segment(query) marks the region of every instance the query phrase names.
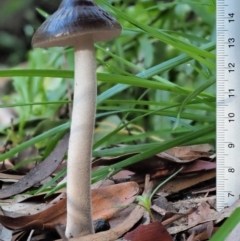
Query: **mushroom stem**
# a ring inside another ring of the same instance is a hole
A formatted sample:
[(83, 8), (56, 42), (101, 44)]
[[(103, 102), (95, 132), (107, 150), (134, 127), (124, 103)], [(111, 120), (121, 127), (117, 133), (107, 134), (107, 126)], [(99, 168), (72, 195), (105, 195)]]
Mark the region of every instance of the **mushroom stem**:
[(91, 196), (91, 167), (92, 147), (92, 143), (95, 119), (97, 90), (96, 75), (96, 65), (95, 60), (94, 45), (91, 37), (83, 36), (76, 40), (74, 45), (75, 51), (75, 80), (73, 105), (71, 129), (70, 135), (68, 155), (67, 186), (67, 214), (66, 237), (70, 238), (71, 237), (82, 236), (94, 233), (92, 221)]

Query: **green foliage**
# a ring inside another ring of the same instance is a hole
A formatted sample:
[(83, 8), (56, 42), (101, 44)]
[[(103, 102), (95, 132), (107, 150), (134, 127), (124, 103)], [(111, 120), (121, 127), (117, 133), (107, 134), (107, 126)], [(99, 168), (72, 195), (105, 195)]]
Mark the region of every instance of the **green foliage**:
[(137, 196), (137, 201), (141, 202), (140, 206), (141, 204), (146, 210), (149, 214), (153, 222), (153, 219), (154, 221), (151, 211), (151, 204), (153, 196), (156, 194), (157, 190), (169, 181), (174, 177), (182, 170), (184, 169), (182, 168), (181, 168), (173, 174), (164, 181), (157, 186), (151, 194), (150, 196), (145, 195)]
[[(109, 166), (92, 172), (92, 183), (101, 180), (132, 164), (175, 146), (204, 143), (215, 143), (215, 70), (215, 11), (216, 5), (215, 0), (177, 0), (170, 2), (147, 0), (131, 1), (109, 0), (95, 0), (100, 6), (110, 12), (121, 22), (123, 29), (121, 36), (107, 43), (96, 43), (97, 71), (98, 89), (96, 123), (93, 150), (93, 157), (111, 156), (111, 157), (133, 153), (138, 153), (131, 157)], [(42, 160), (52, 151), (57, 142), (70, 127), (70, 118), (60, 120), (58, 114), (59, 108), (70, 103), (67, 91), (73, 85), (74, 67), (73, 48), (66, 48), (36, 49), (29, 51), (27, 65), (25, 69), (18, 67), (10, 69), (0, 70), (0, 76), (13, 78), (14, 93), (3, 96), (0, 108), (13, 107), (19, 116), (14, 120), (13, 126), (1, 126), (0, 131), (3, 137), (13, 141), (15, 147), (0, 156), (0, 161), (13, 157), (25, 149), (33, 145), (41, 149)], [(211, 240), (224, 240), (228, 233), (238, 222), (238, 209)], [(64, 169), (36, 192), (49, 191), (48, 196), (64, 186), (55, 187), (55, 182), (64, 175), (66, 170)], [(8, 48), (8, 44), (15, 43), (16, 39), (1, 31), (1, 46)], [(11, 1), (6, 6), (3, 16), (8, 17), (12, 9), (20, 9), (25, 6)], [(139, 197), (147, 209), (150, 210), (151, 197)], [(22, 54), (23, 47), (15, 52), (9, 60), (11, 64), (17, 59), (16, 54)], [(48, 13), (43, 9), (36, 9), (41, 15), (47, 17)], [(33, 135), (31, 139), (23, 141), (28, 134)], [(16, 167), (28, 162), (32, 160), (25, 160)], [(177, 174), (173, 173), (164, 183)]]
[[(123, 31), (121, 36), (109, 42), (96, 44), (98, 90), (95, 140), (93, 148), (93, 156), (98, 157), (106, 155), (113, 156), (130, 153), (134, 150), (139, 153), (132, 157), (110, 166), (93, 172), (93, 182), (103, 179), (114, 170), (114, 172), (177, 145), (182, 145), (215, 142), (215, 51), (215, 38), (214, 34), (215, 20), (215, 0), (193, 1), (175, 1), (170, 3), (140, 0), (136, 2), (117, 0), (113, 1), (97, 0), (99, 4), (113, 14), (122, 23)], [(0, 108), (11, 106), (17, 111), (19, 117), (13, 121), (17, 127), (15, 146), (11, 150), (0, 156), (1, 161), (7, 158), (11, 158), (19, 152), (32, 145), (36, 145), (42, 149), (42, 157), (46, 156), (54, 147), (57, 140), (70, 126), (70, 120), (60, 121), (57, 113), (60, 107), (69, 103), (67, 91), (73, 83), (73, 71), (74, 67), (73, 48), (34, 49), (28, 53), (28, 63), (25, 69), (17, 68), (4, 70), (0, 70), (0, 76), (6, 76), (13, 77), (15, 93), (4, 97)], [(7, 134), (12, 129), (8, 126), (1, 128), (1, 134)], [(29, 133), (35, 136), (31, 139), (22, 143), (23, 137)], [(38, 124), (34, 126), (30, 122), (34, 120)], [(53, 182), (49, 182), (49, 187), (54, 187)], [(52, 145), (46, 145), (52, 139)], [(124, 144), (120, 146), (111, 147), (117, 144)], [(44, 122), (49, 119), (49, 124)]]
[[(41, 102), (40, 105), (18, 106), (20, 107), (16, 108), (19, 118), (22, 132), (24, 126), (26, 122), (29, 118), (39, 117), (44, 118), (51, 118), (54, 112), (59, 108), (60, 104), (50, 105), (46, 105), (42, 104), (42, 102), (57, 101), (63, 96), (66, 89), (66, 82), (62, 80), (52, 78), (50, 79), (47, 75), (45, 78), (34, 76), (29, 77), (23, 76), (15, 76), (13, 79), (13, 85), (17, 93), (13, 100), (17, 103), (22, 103)], [(39, 49), (37, 49), (29, 52), (29, 68), (35, 69), (36, 68), (53, 68), (57, 69), (61, 63), (58, 63), (61, 61), (55, 59), (60, 57), (58, 51), (49, 50), (50, 52), (43, 51)], [(51, 57), (49, 60), (49, 53)]]

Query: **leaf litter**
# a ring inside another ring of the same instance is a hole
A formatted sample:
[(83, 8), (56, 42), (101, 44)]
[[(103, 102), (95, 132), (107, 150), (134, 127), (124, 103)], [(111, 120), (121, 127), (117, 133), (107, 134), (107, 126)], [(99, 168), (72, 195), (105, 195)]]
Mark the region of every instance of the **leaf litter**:
[[(239, 206), (239, 200), (231, 207), (227, 207), (220, 212), (215, 209), (216, 198), (215, 194), (216, 158), (210, 151), (212, 147), (208, 145), (198, 145), (194, 146), (176, 147), (154, 156), (136, 164), (130, 165), (96, 187), (93, 184), (92, 194), (93, 216), (96, 231), (105, 230), (97, 233), (79, 238), (73, 238), (68, 240), (94, 241), (129, 240), (129, 241), (162, 240), (170, 241), (175, 240), (209, 240), (218, 229), (222, 222)], [(0, 240), (67, 240), (64, 236), (64, 230), (66, 223), (66, 198), (65, 189), (62, 189), (46, 199), (45, 196), (46, 192), (38, 194), (31, 194), (31, 190), (35, 190), (37, 185), (39, 186), (44, 179), (51, 178), (59, 171), (66, 166), (64, 158), (67, 151), (69, 134), (67, 133), (59, 142), (47, 158), (35, 166), (25, 176), (20, 172), (11, 173), (7, 171), (0, 173), (1, 184), (7, 183), (0, 191), (1, 214), (0, 212), (1, 233)], [(179, 169), (181, 167), (185, 168), (174, 178), (161, 187), (154, 196), (151, 205), (151, 211), (155, 221), (150, 221), (149, 214), (140, 203), (136, 202), (136, 196), (145, 194), (149, 196), (154, 188)], [(118, 156), (95, 157), (93, 161), (93, 168), (98, 168), (116, 163), (138, 153), (134, 152), (126, 155)], [(53, 185), (57, 185), (58, 181)]]

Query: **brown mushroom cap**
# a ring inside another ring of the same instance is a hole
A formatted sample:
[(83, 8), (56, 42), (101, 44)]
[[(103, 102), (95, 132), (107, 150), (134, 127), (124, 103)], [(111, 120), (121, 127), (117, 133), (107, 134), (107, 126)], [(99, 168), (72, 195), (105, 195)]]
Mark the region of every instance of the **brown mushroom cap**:
[(74, 45), (74, 42), (76, 42), (76, 38), (78, 38), (82, 35), (92, 35), (93, 42), (104, 41), (109, 40), (117, 36), (121, 33), (121, 25), (111, 16), (106, 12), (97, 6), (93, 1), (89, 0), (63, 0), (57, 11), (50, 16), (38, 29), (35, 33), (32, 39), (32, 43), (33, 47), (42, 47), (44, 48), (58, 46), (65, 46)]

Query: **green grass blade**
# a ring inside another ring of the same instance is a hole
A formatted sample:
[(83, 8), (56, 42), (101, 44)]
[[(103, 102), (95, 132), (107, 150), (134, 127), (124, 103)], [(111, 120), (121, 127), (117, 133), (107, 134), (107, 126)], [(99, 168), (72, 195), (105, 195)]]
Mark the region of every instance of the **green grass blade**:
[(133, 164), (145, 159), (171, 148), (176, 146), (185, 144), (185, 143), (204, 135), (214, 132), (215, 132), (215, 126), (211, 125), (200, 129), (176, 138), (172, 140), (161, 143), (158, 147), (150, 148), (150, 149), (146, 151), (129, 158), (116, 164), (111, 165), (110, 167), (106, 167), (96, 171), (94, 171), (92, 176), (95, 177), (99, 175), (105, 175), (109, 172), (109, 168), (118, 169), (120, 169), (132, 164)]
[[(213, 236), (210, 240), (211, 241), (225, 241), (227, 237), (234, 228), (239, 224), (240, 220), (240, 208), (238, 207), (231, 215), (223, 224), (220, 228)], [(236, 240), (238, 240), (237, 238)]]
[(56, 134), (70, 128), (70, 122), (68, 122), (52, 129), (41, 134), (21, 144), (16, 147), (12, 148), (12, 149), (5, 153), (0, 155), (0, 162), (4, 161), (4, 160), (13, 156), (23, 150), (45, 139), (51, 137)]

